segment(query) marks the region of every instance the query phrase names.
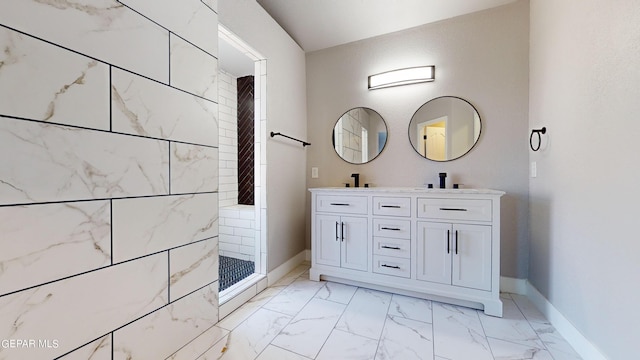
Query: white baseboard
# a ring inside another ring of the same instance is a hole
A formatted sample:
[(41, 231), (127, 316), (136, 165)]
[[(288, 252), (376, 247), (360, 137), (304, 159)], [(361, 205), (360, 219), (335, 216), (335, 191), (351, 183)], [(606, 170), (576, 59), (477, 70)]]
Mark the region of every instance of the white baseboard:
[(527, 279), (522, 279), (507, 277), (500, 277), (500, 292), (512, 293), (520, 295), (527, 295)]
[(608, 360), (587, 338), (582, 335), (578, 329), (559, 311), (530, 283), (526, 280), (526, 295), (531, 302), (541, 311), (553, 326), (569, 343), (584, 360)]
[(311, 255), (307, 254), (308, 250), (303, 250), (298, 254), (288, 260), (284, 263), (268, 273), (267, 275), (268, 283), (268, 287), (274, 284), (284, 276), (291, 271), (304, 262)]

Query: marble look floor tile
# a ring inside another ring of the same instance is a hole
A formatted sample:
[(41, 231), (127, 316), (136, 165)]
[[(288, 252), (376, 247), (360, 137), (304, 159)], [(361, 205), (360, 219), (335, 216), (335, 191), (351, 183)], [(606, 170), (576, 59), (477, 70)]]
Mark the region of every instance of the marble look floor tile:
[(511, 294), (511, 296), (518, 308), (528, 321), (532, 323), (549, 324), (549, 321), (545, 317), (527, 297), (523, 295), (515, 294)]
[(310, 358), (315, 358), (336, 324), (347, 305), (319, 299), (312, 299), (292, 320), (273, 341), (272, 344), (285, 349)]
[(373, 339), (379, 339), (383, 328), (390, 303), (392, 297), (390, 293), (361, 288), (359, 287), (336, 326), (336, 329)]
[(212, 326), (190, 342), (170, 356), (165, 360), (192, 360), (198, 358), (203, 354), (211, 349), (228, 335), (229, 331), (216, 326)]
[(226, 349), (221, 359), (241, 360), (242, 359), (255, 359), (290, 321), (292, 317), (281, 313), (265, 309), (259, 309), (229, 334), (225, 344)]
[[(105, 62), (129, 69), (159, 81), (168, 82), (169, 59), (167, 55), (169, 50), (168, 40), (169, 32), (143, 16), (127, 8), (115, 0), (91, 1), (87, 0), (65, 1), (16, 0), (1, 0), (0, 5), (0, 23), (51, 42), (93, 57)], [(59, 26), (62, 24), (73, 24), (73, 26)]]
[(98, 339), (66, 355), (59, 358), (61, 360), (113, 360), (112, 355), (112, 335), (110, 334)]
[(303, 281), (295, 281), (263, 306), (263, 308), (268, 309), (290, 315), (294, 315), (299, 312), (316, 293), (322, 285), (322, 283), (308, 280)]
[(374, 359), (378, 342), (379, 341), (338, 330), (334, 330), (329, 337), (316, 358), (318, 360), (369, 360)]
[(0, 55), (0, 63), (2, 67), (0, 74), (0, 114), (30, 119), (104, 130), (109, 130), (109, 67), (105, 64), (6, 28), (0, 28), (0, 48), (4, 50)]
[(531, 347), (502, 340), (492, 338), (488, 338), (489, 343), (495, 360), (555, 360), (546, 349), (541, 349), (537, 347)]
[(546, 347), (555, 359), (570, 360), (578, 360), (582, 358), (573, 348), (557, 331), (552, 325), (539, 323), (530, 323)]
[(231, 313), (219, 322), (217, 325), (225, 329), (232, 330), (240, 324), (261, 307), (284, 289), (284, 287), (269, 287), (252, 298), (247, 302)]
[(449, 359), (464, 360), (468, 359), (479, 360), (492, 360), (493, 357), (491, 352), (476, 310), (463, 307), (434, 302), (433, 309), (434, 349), (434, 355)]
[(396, 359), (409, 360), (413, 359), (418, 360), (433, 360), (433, 337), (432, 324), (424, 322), (393, 316), (387, 316), (387, 318), (378, 347), (375, 360), (392, 360)]
[(344, 304), (348, 304), (351, 300), (357, 289), (356, 286), (347, 285), (333, 282), (323, 282), (323, 285), (314, 297), (321, 299), (332, 301)]
[(432, 321), (432, 305), (431, 301), (397, 294), (393, 294), (389, 310), (389, 315), (402, 317), (419, 321), (431, 323)]
[(533, 348), (544, 349), (542, 342), (534, 330), (513, 301), (513, 300), (503, 298), (503, 318), (486, 315), (482, 312), (478, 312), (486, 336), (516, 343)]
[(201, 146), (178, 143), (170, 143), (170, 154), (171, 193), (174, 194), (204, 192), (213, 192), (218, 190), (218, 170), (219, 164), (218, 153), (218, 149), (214, 148)]
[(276, 282), (273, 286), (278, 286), (289, 285), (299, 278), (304, 272), (309, 270), (310, 266), (306, 264), (303, 264), (298, 266), (284, 276)]
[(255, 360), (309, 360), (310, 358), (305, 357), (287, 350), (277, 347), (278, 346), (269, 345)]
[[(91, 270), (110, 265), (111, 261), (111, 242), (110, 205), (108, 201), (88, 201), (81, 202), (4, 207), (0, 207), (0, 265), (0, 295)], [(60, 261), (64, 258), (71, 261)]]

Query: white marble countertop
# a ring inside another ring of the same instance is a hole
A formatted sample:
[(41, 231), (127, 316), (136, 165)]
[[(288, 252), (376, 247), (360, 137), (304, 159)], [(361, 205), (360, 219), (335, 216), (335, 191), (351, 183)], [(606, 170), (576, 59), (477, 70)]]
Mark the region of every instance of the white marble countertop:
[(441, 194), (474, 194), (497, 195), (503, 195), (506, 193), (498, 190), (488, 189), (462, 188), (458, 189), (449, 188), (443, 189), (438, 188), (416, 187), (367, 187), (369, 188), (361, 187), (356, 188), (354, 187), (323, 187), (319, 188), (310, 188), (309, 191), (314, 192), (322, 192), (326, 191), (337, 192), (362, 192), (385, 193), (418, 193)]

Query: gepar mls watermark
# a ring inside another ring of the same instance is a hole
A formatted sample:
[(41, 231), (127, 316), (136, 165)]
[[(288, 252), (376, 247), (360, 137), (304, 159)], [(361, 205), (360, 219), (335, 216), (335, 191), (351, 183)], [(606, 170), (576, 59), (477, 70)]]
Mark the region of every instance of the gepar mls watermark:
[(56, 339), (2, 339), (0, 342), (0, 348), (5, 349), (37, 349), (46, 348), (55, 349), (59, 347), (59, 341)]

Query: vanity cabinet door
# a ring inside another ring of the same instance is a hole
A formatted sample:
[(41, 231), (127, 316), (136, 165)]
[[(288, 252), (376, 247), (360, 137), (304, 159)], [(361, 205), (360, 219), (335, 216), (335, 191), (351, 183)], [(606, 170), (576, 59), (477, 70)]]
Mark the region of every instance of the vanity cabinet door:
[(418, 222), (417, 255), (417, 279), (463, 287), (491, 291), (491, 226), (429, 222)]
[(334, 215), (325, 215), (317, 214), (315, 222), (314, 247), (314, 253), (315, 259), (318, 264), (334, 266), (339, 267), (341, 262), (341, 255), (340, 226), (341, 220), (340, 216)]
[(452, 225), (448, 223), (424, 222), (417, 222), (417, 271), (416, 278), (420, 280), (446, 284), (451, 284), (451, 237)]
[(368, 222), (367, 218), (320, 214), (317, 214), (315, 222), (314, 247), (314, 253), (315, 259), (318, 264), (333, 266), (366, 271), (368, 267)]

